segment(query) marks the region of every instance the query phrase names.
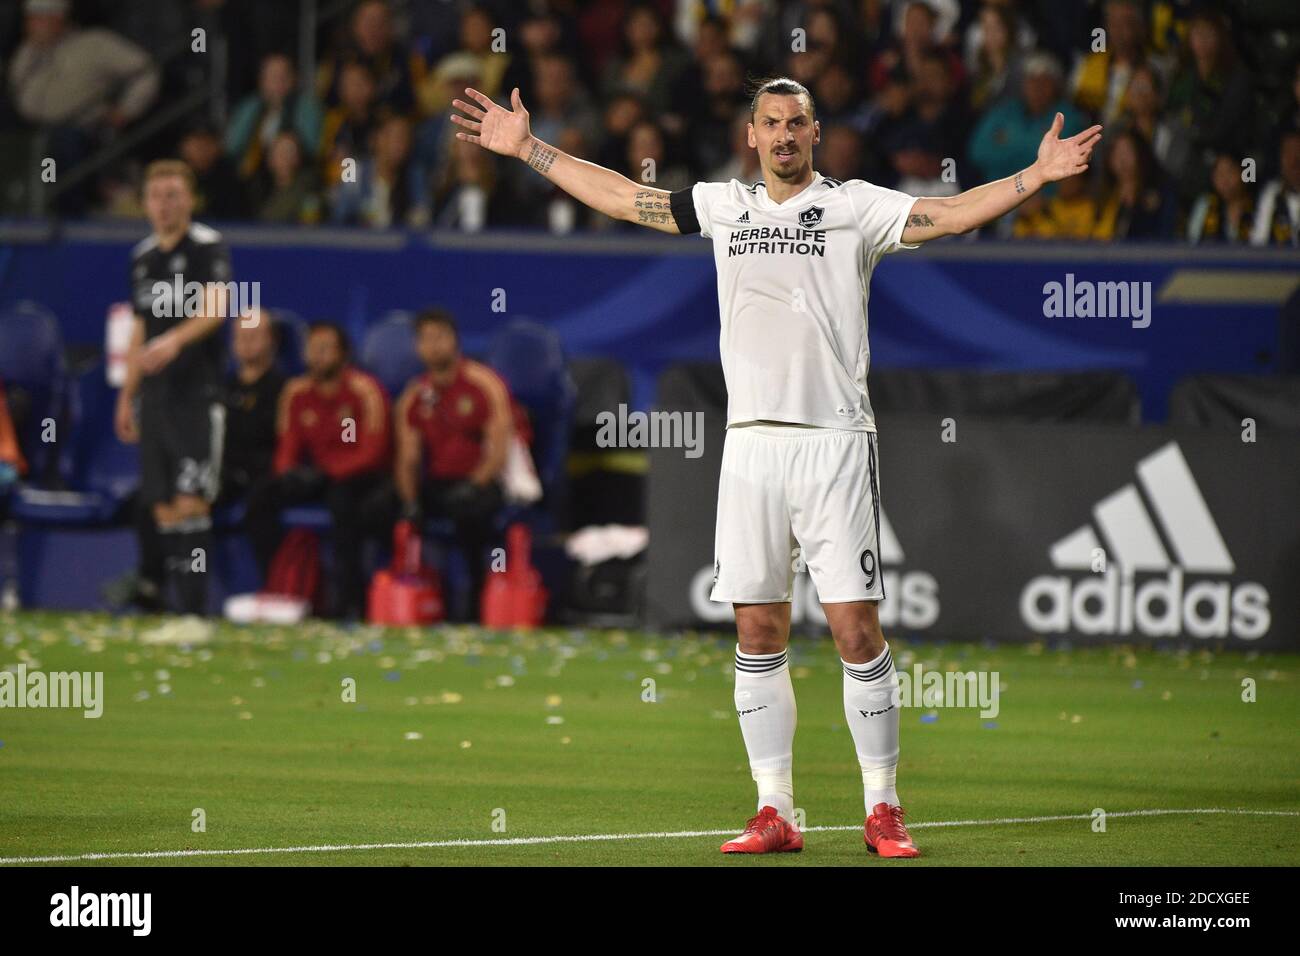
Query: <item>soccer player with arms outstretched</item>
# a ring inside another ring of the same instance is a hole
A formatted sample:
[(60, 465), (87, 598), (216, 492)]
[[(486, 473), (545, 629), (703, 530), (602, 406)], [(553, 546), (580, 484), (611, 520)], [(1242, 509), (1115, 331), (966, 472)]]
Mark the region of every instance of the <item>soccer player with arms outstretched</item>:
[(733, 602), (737, 626), (735, 702), (758, 794), (758, 813), (722, 852), (755, 853), (798, 851), (804, 842), (793, 821), (792, 750), (797, 711), (786, 658), (796, 547), (813, 579), (843, 666), (844, 708), (862, 771), (867, 815), (863, 834), (868, 849), (888, 857), (917, 857), (894, 786), (899, 750), (898, 680), (878, 619), (878, 602), (885, 597), (879, 565), (879, 460), (875, 422), (866, 387), (869, 360), (867, 307), (870, 275), (883, 254), (941, 237), (969, 232), (1013, 210), (1046, 184), (1084, 172), (1102, 131), (1098, 125), (1063, 140), (1060, 113), (1041, 141), (1036, 163), (1012, 176), (945, 198), (917, 198), (858, 180), (840, 182), (813, 171), (813, 152), (821, 133), (810, 92), (794, 80), (779, 77), (756, 86), (747, 141), (757, 151), (764, 179), (757, 184), (703, 183), (670, 194), (566, 154), (531, 135), (528, 116), (516, 88), (509, 111), (472, 88), (454, 102), (458, 138), (521, 160), (581, 202), (611, 217), (672, 233), (698, 233), (714, 241), (721, 320), (721, 354), (728, 393), (727, 429), (718, 499), (712, 600)]

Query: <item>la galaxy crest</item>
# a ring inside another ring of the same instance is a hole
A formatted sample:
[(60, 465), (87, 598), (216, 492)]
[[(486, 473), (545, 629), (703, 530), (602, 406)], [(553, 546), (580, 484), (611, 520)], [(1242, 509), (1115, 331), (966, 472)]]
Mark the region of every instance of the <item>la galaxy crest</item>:
[(812, 206), (807, 209), (803, 210), (799, 213), (798, 219), (801, 226), (806, 229), (811, 229), (820, 224), (825, 211), (823, 207), (817, 206)]

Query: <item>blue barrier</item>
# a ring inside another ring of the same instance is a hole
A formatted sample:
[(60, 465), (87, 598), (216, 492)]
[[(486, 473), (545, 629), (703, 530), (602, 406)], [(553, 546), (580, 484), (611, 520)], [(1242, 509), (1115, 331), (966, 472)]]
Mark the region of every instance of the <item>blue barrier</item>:
[[(886, 257), (873, 278), (870, 303), (872, 355), (876, 367), (959, 367), (1004, 370), (1120, 369), (1137, 380), (1147, 421), (1164, 420), (1168, 391), (1180, 377), (1195, 372), (1268, 372), (1275, 366), (1278, 306), (1300, 282), (1300, 256), (1288, 251), (1132, 245), (1021, 244), (948, 242)], [(656, 376), (673, 361), (718, 359), (718, 315), (711, 245), (697, 237), (627, 236), (553, 238), (533, 234), (476, 236), (233, 227), (225, 231), (238, 281), (258, 281), (263, 304), (290, 308), (303, 316), (341, 319), (359, 342), (365, 329), (389, 311), (442, 303), (458, 316), (467, 350), (480, 354), (505, 320), (526, 315), (556, 328), (569, 355), (613, 356), (630, 370), (636, 407), (652, 404)], [(14, 244), (0, 276), (0, 308), (26, 297), (44, 303), (58, 316), (68, 343), (99, 344), (107, 304), (127, 297), (128, 248), (145, 233), (142, 225), (68, 227), (56, 241), (30, 231), (0, 230), (0, 239)], [(1048, 317), (1044, 303), (1048, 283), (1150, 283), (1151, 325), (1136, 329), (1127, 318)]]

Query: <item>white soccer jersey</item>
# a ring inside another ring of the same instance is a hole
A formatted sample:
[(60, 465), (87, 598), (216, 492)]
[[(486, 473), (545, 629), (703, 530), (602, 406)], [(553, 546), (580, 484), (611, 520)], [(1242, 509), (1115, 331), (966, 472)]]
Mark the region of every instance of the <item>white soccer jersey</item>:
[(873, 432), (876, 426), (866, 386), (870, 359), (867, 306), (871, 273), (883, 254), (908, 247), (900, 241), (915, 197), (857, 180), (843, 182), (816, 174), (812, 184), (783, 204), (770, 199), (762, 182), (750, 188), (736, 180), (725, 183), (699, 183), (672, 196), (672, 211), (681, 232), (699, 232), (714, 242), (721, 324), (720, 349), (729, 399), (727, 424), (767, 420)]

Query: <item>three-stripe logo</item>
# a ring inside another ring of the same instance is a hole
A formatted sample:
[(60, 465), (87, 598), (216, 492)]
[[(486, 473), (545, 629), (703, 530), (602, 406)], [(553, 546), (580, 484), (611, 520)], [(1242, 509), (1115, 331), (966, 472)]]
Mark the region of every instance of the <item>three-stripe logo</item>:
[[(1236, 564), (1177, 442), (1170, 442), (1141, 460), (1136, 467), (1137, 482), (1126, 484), (1094, 505), (1092, 521), (1049, 546), (1051, 565), (1063, 571), (1092, 571), (1093, 577), (1078, 582), (1066, 576), (1043, 575), (1030, 581), (1021, 595), (1021, 617), (1027, 625), (1040, 633), (1128, 634), (1136, 631), (1149, 637), (1173, 637), (1185, 633), (1196, 638), (1235, 637), (1251, 640), (1264, 636), (1270, 624), (1268, 591), (1258, 583), (1223, 580), (1236, 572)], [(1185, 584), (1186, 574), (1219, 576)]]

